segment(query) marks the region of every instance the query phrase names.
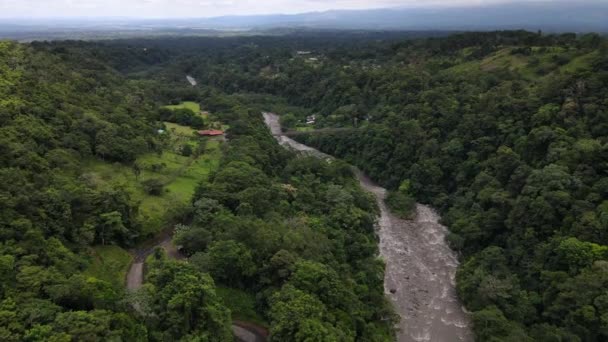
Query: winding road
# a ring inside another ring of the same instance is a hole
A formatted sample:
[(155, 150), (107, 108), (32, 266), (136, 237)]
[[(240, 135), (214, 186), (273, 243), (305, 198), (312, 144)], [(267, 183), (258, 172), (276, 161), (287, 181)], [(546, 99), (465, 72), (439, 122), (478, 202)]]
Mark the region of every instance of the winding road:
[[(166, 231), (158, 237), (149, 241), (142, 247), (132, 251), (134, 258), (126, 277), (126, 285), (128, 290), (135, 291), (141, 287), (143, 283), (143, 274), (145, 259), (153, 252), (155, 248), (159, 247), (163, 248), (169, 257), (173, 259), (183, 259), (186, 257), (176, 249), (172, 242), (172, 237), (170, 231)], [(268, 337), (268, 331), (263, 327), (247, 322), (234, 320), (232, 324), (232, 330), (236, 341), (241, 342), (265, 342)]]
[[(380, 209), (377, 231), (380, 239), (380, 253), (386, 264), (385, 277), (385, 293), (389, 297), (401, 319), (398, 325), (397, 338), (399, 342), (422, 341), (438, 342), (451, 341), (473, 341), (469, 318), (463, 309), (458, 299), (455, 288), (455, 275), (458, 264), (457, 256), (448, 246), (445, 240), (447, 228), (438, 223), (440, 217), (433, 209), (425, 205), (417, 204), (416, 209), (417, 213), (415, 220), (403, 220), (391, 213), (384, 202), (387, 191), (374, 183), (359, 170), (354, 171), (362, 187), (374, 195)], [(271, 113), (263, 113), (265, 122), (281, 145), (322, 158), (333, 158), (315, 149), (297, 142), (284, 135), (281, 129), (278, 115)]]

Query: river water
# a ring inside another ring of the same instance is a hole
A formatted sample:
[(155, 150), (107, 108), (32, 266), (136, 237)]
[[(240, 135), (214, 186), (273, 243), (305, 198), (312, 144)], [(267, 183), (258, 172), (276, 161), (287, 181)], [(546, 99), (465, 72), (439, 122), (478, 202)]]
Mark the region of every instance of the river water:
[[(356, 170), (356, 175), (362, 187), (374, 195), (380, 210), (377, 231), (380, 241), (380, 253), (386, 264), (384, 288), (401, 320), (398, 325), (397, 338), (399, 342), (422, 341), (440, 342), (463, 341), (473, 341), (468, 315), (464, 311), (457, 297), (455, 286), (455, 275), (458, 264), (457, 256), (448, 246), (445, 240), (447, 228), (439, 224), (439, 216), (432, 208), (420, 204), (416, 206), (416, 218), (412, 220), (403, 220), (391, 213), (384, 202), (387, 191), (374, 183), (361, 172)], [(270, 113), (263, 113), (265, 122), (282, 146), (323, 158), (333, 158), (315, 149), (297, 142), (282, 134), (278, 115)]]

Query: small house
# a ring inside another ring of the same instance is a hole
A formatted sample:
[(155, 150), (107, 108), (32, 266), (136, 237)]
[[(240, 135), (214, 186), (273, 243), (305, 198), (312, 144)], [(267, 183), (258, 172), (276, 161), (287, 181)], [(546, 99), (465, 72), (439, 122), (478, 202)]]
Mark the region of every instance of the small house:
[(201, 136), (220, 136), (224, 135), (224, 131), (220, 130), (202, 130), (197, 133)]

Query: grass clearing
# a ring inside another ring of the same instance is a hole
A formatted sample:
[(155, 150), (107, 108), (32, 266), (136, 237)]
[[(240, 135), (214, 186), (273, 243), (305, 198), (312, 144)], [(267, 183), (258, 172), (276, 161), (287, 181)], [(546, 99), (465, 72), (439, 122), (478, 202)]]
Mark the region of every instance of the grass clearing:
[(175, 123), (168, 122), (164, 122), (164, 124), (167, 129), (167, 131), (173, 133), (173, 134), (185, 137), (192, 137), (196, 130), (191, 127), (187, 126), (183, 126)]
[(306, 132), (313, 131), (315, 128), (312, 126), (299, 126), (295, 128), (296, 131), (301, 132)]
[(124, 285), (124, 281), (130, 265), (132, 261), (132, 256), (125, 250), (117, 246), (97, 246), (91, 248), (91, 263), (83, 274), (109, 282), (116, 288), (122, 288)]
[[(555, 48), (533, 47), (530, 54), (513, 54), (513, 47), (504, 47), (480, 60), (477, 60), (461, 63), (445, 70), (445, 72), (451, 72), (457, 74), (479, 72), (491, 72), (495, 70), (506, 69), (518, 73), (528, 80), (534, 80), (557, 71), (564, 73), (574, 73), (580, 71), (590, 70), (593, 61), (597, 56), (597, 51), (580, 55), (576, 55), (574, 51), (569, 51), (562, 48)], [(464, 50), (460, 54), (465, 55), (469, 52)], [(565, 58), (565, 64), (559, 65), (563, 63)]]
[(564, 65), (560, 67), (560, 71), (566, 73), (574, 73), (580, 71), (590, 70), (594, 59), (600, 56), (598, 51), (593, 52), (589, 53), (573, 58), (569, 63)]
[(184, 109), (188, 109), (192, 111), (196, 114), (199, 115), (206, 120), (209, 118), (210, 114), (209, 112), (205, 111), (202, 110), (200, 104), (196, 102), (190, 101), (184, 101), (177, 105), (168, 105), (164, 107), (171, 110)]
[[(133, 166), (106, 162), (96, 159), (92, 159), (83, 163), (83, 174), (95, 186), (99, 188), (121, 188), (126, 190), (130, 195), (132, 201), (139, 204), (138, 218), (143, 227), (142, 234), (144, 238), (152, 236), (163, 229), (173, 220), (183, 207), (189, 203), (199, 183), (207, 178), (219, 165), (222, 139), (203, 138), (193, 133), (197, 131), (191, 127), (165, 122), (166, 129), (164, 140), (163, 153), (149, 153), (139, 156), (135, 162), (138, 167), (138, 174)], [(151, 195), (146, 192), (142, 182), (152, 179), (160, 181), (164, 186), (162, 194), (158, 196)], [(179, 105), (165, 107), (170, 109), (187, 108), (200, 114), (200, 105), (195, 102), (184, 102)], [(184, 145), (192, 146), (193, 155), (184, 157), (181, 152)]]
[[(110, 163), (94, 160), (84, 163), (84, 173), (98, 187), (121, 187), (128, 191), (132, 200), (139, 203), (139, 218), (142, 223), (144, 236), (150, 236), (163, 229), (171, 220), (179, 209), (190, 201), (199, 182), (207, 178), (211, 172), (218, 167), (221, 154), (220, 141), (210, 139), (204, 140), (194, 137), (184, 140), (195, 145), (200, 141), (205, 143), (204, 152), (199, 156), (186, 157), (166, 149), (162, 154), (150, 153), (140, 156), (136, 162), (139, 166), (141, 171), (137, 177), (132, 167), (116, 163)], [(142, 182), (149, 179), (157, 179), (165, 184), (164, 191), (161, 196), (152, 196), (145, 192)]]
[(481, 63), (481, 68), (486, 71), (495, 69), (500, 68), (507, 68), (510, 70), (519, 70), (525, 67), (528, 63), (528, 59), (524, 56), (516, 54), (513, 56), (511, 48), (505, 48), (498, 51), (490, 56), (485, 58)]
[(233, 319), (238, 320), (251, 322), (263, 326), (268, 327), (268, 323), (255, 311), (255, 296), (241, 290), (237, 289), (220, 286), (217, 286), (216, 290), (218, 295), (222, 298), (225, 305), (231, 310)]
[(176, 105), (168, 105), (164, 107), (170, 109), (172, 110), (181, 109), (189, 109), (198, 114), (201, 111), (200, 104), (192, 101), (186, 101)]

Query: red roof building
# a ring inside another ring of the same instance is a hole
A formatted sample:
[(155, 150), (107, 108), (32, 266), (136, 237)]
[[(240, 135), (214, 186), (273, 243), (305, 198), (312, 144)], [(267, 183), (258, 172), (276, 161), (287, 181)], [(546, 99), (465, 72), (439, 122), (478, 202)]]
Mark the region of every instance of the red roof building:
[(202, 136), (219, 136), (224, 134), (225, 133), (221, 130), (200, 130), (202, 131), (198, 131), (198, 134)]

